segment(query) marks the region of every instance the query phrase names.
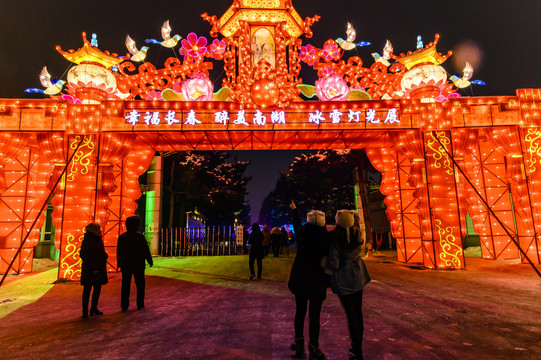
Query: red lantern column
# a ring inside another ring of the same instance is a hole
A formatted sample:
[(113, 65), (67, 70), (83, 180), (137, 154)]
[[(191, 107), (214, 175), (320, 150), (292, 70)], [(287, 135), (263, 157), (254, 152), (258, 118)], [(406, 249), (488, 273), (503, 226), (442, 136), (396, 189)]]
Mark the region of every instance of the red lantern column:
[(397, 154), (396, 150), (392, 148), (366, 148), (367, 155), (372, 164), (378, 171), (382, 173), (382, 182), (380, 188), (381, 193), (385, 195), (386, 212), (391, 225), (391, 231), (396, 240), (397, 252), (398, 261), (408, 263), (422, 262), (420, 225), (415, 206), (416, 201), (413, 196), (413, 190), (407, 183), (407, 178), (410, 171), (411, 164), (407, 157)]
[[(27, 238), (9, 273), (16, 273), (31, 272), (32, 266), (33, 250), (39, 240), (39, 231), (45, 217), (44, 213), (38, 218), (30, 234), (28, 233), (37, 216), (40, 209), (48, 194), (46, 187), (47, 174), (51, 172), (51, 166), (40, 154), (36, 144), (36, 139), (25, 134), (6, 134), (1, 135), (2, 139), (1, 146), (5, 146), (2, 152), (5, 155), (2, 168), (5, 172), (4, 183), (0, 196), (0, 273), (5, 273), (23, 240)], [(6, 135), (10, 136), (10, 141), (6, 141)]]
[[(52, 202), (55, 208), (53, 214), (53, 222), (56, 228), (55, 241), (60, 249), (59, 278), (76, 280), (80, 278), (80, 245), (83, 239), (85, 226), (92, 222), (98, 222), (106, 234), (107, 208), (110, 203), (108, 192), (114, 190), (115, 186), (108, 170), (113, 164), (105, 161), (118, 161), (127, 150), (122, 142), (108, 141), (110, 137), (104, 136), (102, 140), (96, 131), (100, 128), (101, 110), (101, 105), (71, 105), (69, 111), (67, 129), (76, 130), (80, 133), (56, 133), (40, 134), (42, 151), (56, 166), (49, 186), (55, 193)], [(53, 187), (65, 167), (65, 172), (57, 187)], [(106, 160), (101, 164), (100, 159)]]
[(455, 181), (458, 175), (451, 157), (453, 153), (451, 135), (451, 131), (427, 131), (425, 135), (425, 146), (427, 159), (428, 191), (428, 197), (431, 204), (431, 221), (433, 236), (431, 240), (423, 239), (423, 243), (426, 250), (425, 257), (425, 265), (427, 265), (427, 258), (433, 254), (434, 258), (429, 260), (428, 264), (434, 264), (437, 269), (452, 269), (465, 267), (462, 243), (461, 216), (458, 205), (459, 199)]
[(407, 262), (413, 262), (424, 263), (425, 266), (433, 268), (434, 264), (427, 264), (427, 256), (423, 241), (432, 239), (432, 233), (430, 215), (430, 204), (427, 191), (425, 157), (423, 146), (423, 135), (421, 131), (417, 130), (405, 130), (401, 131), (390, 131), (389, 136), (397, 152), (398, 175), (401, 197), (401, 205), (403, 210), (404, 244)]
[[(505, 175), (505, 157), (491, 144), (486, 141), (486, 135), (483, 131), (479, 137), (479, 141), (474, 147), (471, 154), (465, 158), (465, 166), (472, 182), (483, 199), (490, 206), (497, 217), (501, 219), (504, 224), (508, 224), (507, 230), (515, 235), (515, 230), (513, 226), (513, 213), (510, 201), (509, 187)], [(468, 211), (473, 221), (475, 232), (479, 235), (482, 257), (486, 259), (495, 259), (503, 255), (505, 251), (512, 243), (507, 234), (473, 189), (467, 186), (469, 208)]]
[[(521, 130), (521, 136), (524, 146), (524, 154), (523, 158), (526, 184), (523, 183), (517, 186), (517, 191), (522, 193), (527, 190), (529, 197), (529, 204), (520, 203), (522, 211), (529, 212), (533, 221), (529, 223), (523, 221), (526, 228), (526, 233), (524, 237), (519, 237), (520, 243), (522, 249), (533, 263), (537, 264), (541, 264), (541, 127), (533, 127)], [(526, 258), (522, 256), (522, 262), (527, 262)]]
[(62, 213), (54, 217), (61, 216), (60, 230), (56, 233), (60, 240), (60, 253), (59, 278), (78, 280), (80, 276), (80, 270), (81, 260), (79, 256), (80, 246), (83, 239), (85, 226), (96, 221), (95, 215), (97, 211), (95, 200), (95, 193), (97, 177), (97, 166), (96, 162), (97, 142), (95, 133), (86, 135), (73, 135), (68, 137), (68, 158), (75, 152), (72, 162), (68, 166), (65, 176), (61, 181), (60, 187), (64, 194), (62, 206)]
[[(532, 205), (532, 199), (529, 195), (527, 177), (524, 166), (524, 158), (520, 132), (518, 127), (508, 127), (502, 128), (495, 127), (485, 129), (489, 143), (505, 157), (505, 167), (500, 170), (499, 175), (506, 181), (508, 190), (512, 193), (491, 206), (501, 210), (504, 205), (510, 215), (504, 214), (498, 216), (500, 220), (515, 239), (518, 240), (522, 247), (527, 249), (535, 237), (534, 223), (535, 223)], [(501, 235), (501, 239), (495, 240), (494, 246), (498, 258), (518, 258), (520, 255), (518, 248), (510, 237), (508, 233), (504, 231)]]

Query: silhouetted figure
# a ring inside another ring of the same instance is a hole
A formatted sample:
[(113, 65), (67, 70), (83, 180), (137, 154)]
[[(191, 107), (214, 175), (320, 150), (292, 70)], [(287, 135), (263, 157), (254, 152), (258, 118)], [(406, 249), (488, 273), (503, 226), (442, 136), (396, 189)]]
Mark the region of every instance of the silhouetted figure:
[(305, 351), (303, 331), (307, 309), (309, 314), (309, 347), (310, 359), (325, 359), (325, 354), (319, 349), (320, 315), (323, 302), (326, 298), (326, 291), (329, 284), (329, 276), (325, 274), (322, 265), (322, 259), (328, 254), (329, 244), (328, 234), (325, 227), (325, 215), (322, 211), (313, 210), (307, 214), (307, 223), (301, 226), (301, 219), (293, 201), (290, 206), (292, 210), (292, 219), (297, 241), (297, 253), (291, 271), (288, 284), (289, 289), (295, 296), (296, 310), (294, 322), (295, 336), (295, 343), (290, 347), (295, 352), (294, 357), (303, 357)]
[(362, 346), (364, 327), (362, 309), (362, 296), (364, 286), (371, 280), (365, 265), (361, 257), (363, 241), (359, 226), (354, 226), (354, 218), (353, 211), (347, 210), (339, 210), (336, 214), (336, 228), (329, 233), (331, 239), (327, 267), (332, 272), (331, 281), (331, 287), (333, 292), (337, 294), (347, 318), (352, 349), (350, 355), (350, 360), (354, 360), (363, 359), (362, 354)]
[(88, 318), (88, 305), (91, 293), (92, 291), (92, 299), (90, 311), (91, 316), (104, 314), (98, 308), (98, 303), (102, 285), (107, 284), (108, 280), (106, 265), (108, 256), (105, 250), (101, 232), (100, 224), (95, 223), (91, 223), (86, 226), (85, 231), (84, 238), (81, 245), (80, 253), (80, 257), (82, 261), (81, 278), (80, 284), (83, 285), (82, 304), (82, 318)]
[(251, 228), (252, 231), (249, 237), (248, 243), (251, 245), (249, 254), (249, 258), (250, 280), (254, 280), (255, 275), (254, 263), (256, 259), (257, 261), (258, 270), (257, 275), (257, 279), (261, 280), (262, 270), (262, 261), (264, 253), (263, 246), (263, 234), (257, 223), (254, 223)]
[(284, 226), (281, 226), (280, 230), (282, 235), (280, 246), (280, 255), (282, 254), (282, 250), (285, 250), (287, 256), (288, 254), (289, 256), (289, 236), (287, 231)]
[(127, 218), (125, 223), (127, 231), (119, 236), (117, 247), (117, 267), (122, 271), (121, 305), (122, 311), (127, 311), (129, 306), (129, 301), (131, 281), (132, 275), (134, 279), (137, 291), (136, 301), (138, 310), (144, 308), (145, 286), (145, 280), (144, 273), (146, 264), (145, 259), (153, 267), (153, 260), (145, 237), (142, 233), (138, 231), (140, 220), (138, 216), (132, 216)]
[(270, 248), (270, 231), (267, 225), (264, 225), (262, 230), (264, 238), (263, 238), (264, 258), (268, 257), (269, 252)]
[(247, 227), (243, 227), (243, 254), (248, 254), (248, 247), (247, 247), (249, 236), (250, 235), (248, 231)]
[(279, 257), (280, 251), (280, 247), (282, 240), (282, 233), (278, 227), (274, 226), (271, 231), (270, 238), (273, 254), (274, 257)]

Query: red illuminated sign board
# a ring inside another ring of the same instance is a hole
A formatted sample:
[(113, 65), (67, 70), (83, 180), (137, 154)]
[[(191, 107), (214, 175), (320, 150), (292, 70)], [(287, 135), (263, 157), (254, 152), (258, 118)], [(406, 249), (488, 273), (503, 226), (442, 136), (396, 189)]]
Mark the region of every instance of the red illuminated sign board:
[(152, 131), (165, 129), (187, 131), (208, 130), (257, 130), (282, 128), (283, 129), (316, 129), (320, 128), (339, 129), (349, 128), (354, 129), (395, 129), (405, 127), (402, 122), (398, 103), (393, 107), (381, 107), (376, 101), (375, 106), (370, 106), (370, 101), (359, 106), (359, 104), (338, 103), (335, 107), (329, 105), (322, 107), (283, 110), (279, 109), (241, 109), (217, 107), (213, 109), (166, 107), (155, 108), (149, 107), (125, 107), (124, 114), (125, 123), (131, 125), (141, 131)]

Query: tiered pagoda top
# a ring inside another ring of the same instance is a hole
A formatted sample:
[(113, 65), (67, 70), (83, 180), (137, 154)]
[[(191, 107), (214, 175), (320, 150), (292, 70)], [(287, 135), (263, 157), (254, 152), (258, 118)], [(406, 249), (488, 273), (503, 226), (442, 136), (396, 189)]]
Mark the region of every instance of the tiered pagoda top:
[(302, 35), (305, 31), (304, 21), (293, 7), (291, 0), (235, 0), (231, 6), (219, 20), (219, 32), (226, 37), (234, 36), (239, 30), (238, 22), (242, 20), (253, 23), (276, 24), (281, 22), (285, 22), (285, 30), (290, 37), (296, 38)]

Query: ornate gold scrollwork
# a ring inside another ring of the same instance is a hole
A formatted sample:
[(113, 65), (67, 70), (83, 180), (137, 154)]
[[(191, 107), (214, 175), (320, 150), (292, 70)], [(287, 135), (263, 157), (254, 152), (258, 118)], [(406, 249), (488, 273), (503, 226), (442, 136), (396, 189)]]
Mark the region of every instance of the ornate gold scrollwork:
[[(440, 259), (444, 261), (445, 265), (448, 266), (461, 267), (461, 261), (460, 257), (463, 252), (462, 248), (455, 244), (456, 239), (453, 233), (453, 228), (450, 226), (443, 228), (441, 220), (435, 219), (436, 230), (439, 237), (439, 243), (442, 251), (439, 255)], [(452, 252), (454, 248), (454, 253)]]
[[(95, 145), (92, 141), (92, 135), (88, 135), (83, 137), (82, 142), (73, 159), (69, 171), (67, 175), (67, 181), (71, 182), (75, 180), (75, 175), (79, 173), (83, 176), (89, 172), (89, 166), (91, 162), (91, 156), (94, 151)], [(70, 145), (70, 148), (73, 150), (77, 149), (78, 142), (81, 142), (81, 136), (76, 136)], [(79, 166), (83, 167), (79, 170)]]
[[(452, 175), (455, 173), (453, 168), (451, 159), (449, 157), (450, 150), (448, 146), (451, 142), (450, 138), (446, 135), (445, 131), (438, 132), (433, 130), (430, 134), (432, 139), (429, 139), (427, 143), (429, 148), (433, 150), (432, 156), (435, 161), (434, 166), (437, 168), (445, 167), (447, 174)], [(435, 137), (434, 133), (436, 133), (437, 138)], [(439, 162), (443, 159), (442, 163)]]
[(541, 137), (541, 131), (538, 130), (538, 128), (529, 128), (525, 136), (524, 141), (528, 144), (527, 151), (529, 155), (529, 162), (528, 169), (530, 173), (534, 173), (537, 169), (537, 164), (541, 162), (541, 144), (539, 140)]
[[(67, 243), (64, 249), (66, 254), (62, 259), (60, 263), (60, 267), (64, 272), (64, 278), (69, 279), (79, 279), (81, 272), (81, 266), (82, 261), (80, 257), (80, 248), (74, 243), (75, 236), (70, 234), (66, 240)], [(79, 243), (81, 243), (83, 239), (83, 234), (79, 238)], [(71, 263), (66, 262), (68, 260), (72, 260), (75, 261)]]

